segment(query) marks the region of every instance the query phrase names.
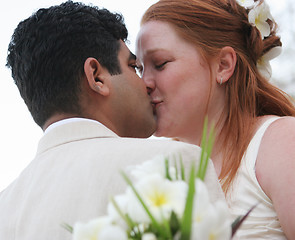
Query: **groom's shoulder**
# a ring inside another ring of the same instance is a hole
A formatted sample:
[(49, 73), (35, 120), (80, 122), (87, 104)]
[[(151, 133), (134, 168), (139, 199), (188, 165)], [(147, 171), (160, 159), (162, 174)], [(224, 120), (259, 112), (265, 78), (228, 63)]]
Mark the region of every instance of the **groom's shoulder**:
[(147, 139), (141, 138), (118, 138), (121, 139), (119, 140), (128, 144), (130, 143), (131, 144), (137, 145), (142, 147), (151, 146), (157, 146), (161, 147), (166, 146), (180, 148), (200, 148), (196, 145), (195, 145), (187, 143), (172, 139), (168, 138), (152, 137)]

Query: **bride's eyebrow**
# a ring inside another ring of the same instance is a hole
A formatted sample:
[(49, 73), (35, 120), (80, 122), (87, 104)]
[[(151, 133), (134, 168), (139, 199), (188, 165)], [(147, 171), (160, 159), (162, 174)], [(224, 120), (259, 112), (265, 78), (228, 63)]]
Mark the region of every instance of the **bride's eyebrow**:
[(152, 54), (156, 52), (165, 52), (168, 50), (161, 48), (153, 48), (155, 49), (151, 49), (146, 51), (147, 55)]

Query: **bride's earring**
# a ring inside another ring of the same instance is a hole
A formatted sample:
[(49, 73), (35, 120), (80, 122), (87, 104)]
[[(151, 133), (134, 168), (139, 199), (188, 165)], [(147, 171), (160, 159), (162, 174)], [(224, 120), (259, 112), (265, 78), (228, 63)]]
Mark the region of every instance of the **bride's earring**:
[(100, 91), (100, 86), (99, 86), (95, 84), (93, 86), (96, 91)]
[(220, 85), (222, 85), (223, 81), (223, 77), (221, 75), (220, 81)]

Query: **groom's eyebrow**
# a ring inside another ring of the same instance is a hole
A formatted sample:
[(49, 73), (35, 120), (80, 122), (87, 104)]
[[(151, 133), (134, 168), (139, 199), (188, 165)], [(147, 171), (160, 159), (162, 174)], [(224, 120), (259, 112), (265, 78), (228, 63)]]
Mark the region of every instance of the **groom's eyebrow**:
[(132, 60), (136, 60), (137, 59), (136, 55), (135, 55), (131, 52), (130, 51), (129, 57), (129, 61)]

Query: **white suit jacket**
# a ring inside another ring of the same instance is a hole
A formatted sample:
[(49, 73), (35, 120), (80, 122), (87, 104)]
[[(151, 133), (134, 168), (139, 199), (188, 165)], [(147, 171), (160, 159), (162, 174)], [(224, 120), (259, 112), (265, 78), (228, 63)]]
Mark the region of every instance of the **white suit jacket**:
[[(129, 165), (134, 165), (150, 159), (160, 154), (182, 156), (185, 165), (188, 169), (193, 161), (198, 161), (200, 150), (197, 146), (169, 140), (160, 140), (125, 138), (121, 138), (104, 126), (91, 122), (82, 121), (70, 123), (56, 127), (41, 138), (35, 158), (13, 183), (0, 194), (0, 240), (67, 240), (72, 238), (71, 234), (60, 225), (66, 223), (73, 226), (76, 221), (87, 221), (98, 216), (106, 214), (106, 208), (110, 197), (125, 192), (126, 184), (119, 172)], [(210, 161), (206, 178), (206, 183), (210, 190), (211, 200), (224, 199), (212, 162)]]

